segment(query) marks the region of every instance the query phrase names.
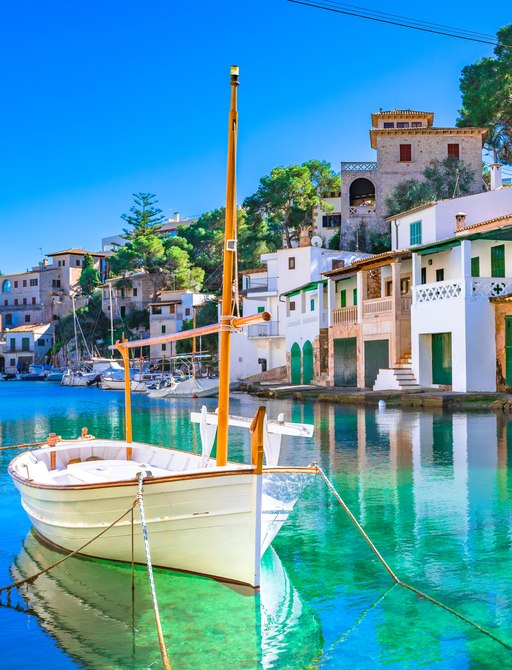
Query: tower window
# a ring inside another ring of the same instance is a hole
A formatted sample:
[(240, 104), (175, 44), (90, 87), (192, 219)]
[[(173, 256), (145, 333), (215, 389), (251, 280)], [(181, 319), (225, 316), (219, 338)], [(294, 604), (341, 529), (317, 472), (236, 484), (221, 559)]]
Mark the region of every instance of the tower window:
[(460, 159), (460, 145), (458, 144), (448, 144), (448, 149), (447, 153), (448, 157), (452, 157), (458, 159)]
[(410, 144), (400, 144), (400, 162), (411, 162), (412, 160), (412, 145)]

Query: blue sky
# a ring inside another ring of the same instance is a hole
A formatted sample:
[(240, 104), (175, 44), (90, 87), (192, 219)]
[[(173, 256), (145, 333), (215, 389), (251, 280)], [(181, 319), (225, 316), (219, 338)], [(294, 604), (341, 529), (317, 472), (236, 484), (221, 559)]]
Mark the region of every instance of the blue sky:
[[(454, 125), (460, 102), (458, 83), (461, 67), (493, 52), (491, 47), (380, 24), (300, 6), (281, 0), (147, 0), (143, 3), (126, 0), (76, 2), (27, 0), (2, 4), (0, 54), (3, 65), (3, 103), (0, 108), (1, 231), (0, 269), (3, 273), (21, 271), (39, 261), (42, 253), (72, 246), (99, 250), (102, 237), (119, 232), (123, 224), (119, 216), (130, 208), (133, 192), (148, 191), (157, 195), (165, 214), (196, 215), (224, 204), (229, 65), (235, 63), (241, 67), (238, 201), (258, 188), (258, 178), (276, 166), (316, 158), (329, 160), (337, 168), (341, 160), (373, 160), (368, 134), (371, 112), (395, 107), (434, 111), (436, 125)], [(427, 5), (400, 5), (362, 0), (362, 6), (492, 34), (510, 20), (504, 3), (485, 13), (474, 1), (461, 5), (433, 0)]]

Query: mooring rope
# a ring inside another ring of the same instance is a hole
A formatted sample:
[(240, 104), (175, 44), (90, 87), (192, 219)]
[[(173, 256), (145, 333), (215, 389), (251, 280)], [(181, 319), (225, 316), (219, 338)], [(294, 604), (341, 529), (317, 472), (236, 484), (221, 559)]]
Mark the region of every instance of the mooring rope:
[(48, 572), (70, 558), (71, 558), (80, 552), (89, 545), (104, 534), (131, 512), (139, 500), (136, 498), (129, 509), (127, 510), (118, 518), (94, 537), (78, 548), (49, 566), (26, 578), (6, 586), (0, 587), (0, 594), (5, 591), (10, 592), (11, 589), (20, 587), (25, 584), (31, 584), (40, 576)]
[(139, 505), (141, 521), (143, 532), (143, 536), (146, 554), (146, 560), (151, 593), (154, 613), (156, 626), (159, 642), (161, 657), (165, 670), (171, 670), (171, 666), (165, 645), (160, 618), (153, 573), (146, 522), (145, 518), (143, 496), (143, 490), (144, 472), (139, 472), (139, 484), (137, 498)]
[(429, 601), (452, 614), (492, 639), (509, 650), (512, 650), (512, 646), (499, 638), (491, 632), (457, 611), (411, 585), (400, 580), (385, 560), (355, 517), (334, 486), (322, 468), (316, 463), (311, 464), (321, 476), (334, 496), (338, 501), (352, 522), (356, 527), (380, 562), (397, 585), (413, 592), (421, 598)]

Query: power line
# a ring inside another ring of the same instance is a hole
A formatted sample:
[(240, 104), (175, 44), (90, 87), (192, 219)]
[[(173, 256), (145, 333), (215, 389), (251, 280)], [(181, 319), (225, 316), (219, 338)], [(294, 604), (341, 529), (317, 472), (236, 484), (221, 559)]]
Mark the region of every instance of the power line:
[[(412, 29), (424, 32), (442, 35), (474, 42), (497, 46), (498, 42), (496, 37), (486, 34), (456, 28), (439, 24), (426, 22), (397, 15), (379, 12), (354, 5), (343, 4), (326, 0), (287, 0), (292, 3), (328, 11), (335, 13), (357, 17), (383, 23)], [(512, 45), (502, 44), (504, 47), (512, 48)]]

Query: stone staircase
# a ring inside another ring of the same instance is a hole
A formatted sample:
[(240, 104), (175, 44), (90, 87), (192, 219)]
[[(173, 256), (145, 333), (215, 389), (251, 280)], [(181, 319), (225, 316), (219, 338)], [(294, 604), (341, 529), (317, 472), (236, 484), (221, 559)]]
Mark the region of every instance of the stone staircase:
[(389, 369), (380, 369), (373, 387), (373, 391), (396, 390), (404, 391), (413, 390), (418, 390), (421, 388), (415, 378), (411, 367), (412, 361), (410, 352), (401, 358), (398, 364)]

